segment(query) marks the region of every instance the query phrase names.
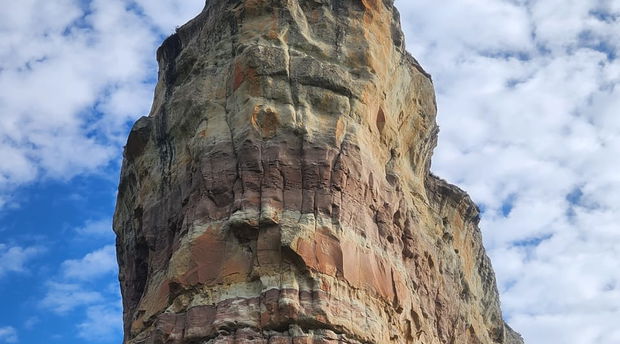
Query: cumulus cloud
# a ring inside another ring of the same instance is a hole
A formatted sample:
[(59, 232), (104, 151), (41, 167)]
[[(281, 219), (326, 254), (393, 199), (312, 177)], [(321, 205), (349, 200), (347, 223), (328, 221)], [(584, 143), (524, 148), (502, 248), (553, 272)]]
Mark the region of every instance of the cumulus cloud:
[(27, 271), (27, 262), (44, 251), (39, 247), (31, 247), (11, 246), (0, 243), (0, 277), (9, 272), (23, 272)]
[(117, 266), (115, 248), (113, 245), (109, 245), (92, 252), (77, 260), (67, 260), (62, 263), (63, 276), (68, 279), (72, 279), (90, 281), (110, 274), (116, 271)]
[(187, 2), (169, 1), (156, 2), (120, 0), (95, 0), (89, 1), (67, 0), (52, 1), (38, 0), (25, 0), (8, 3), (0, 15), (0, 159), (12, 163), (0, 165), (0, 199), (6, 200), (8, 191), (43, 178), (67, 179), (80, 174), (98, 172), (112, 160), (118, 158), (129, 122), (148, 112), (152, 96), (152, 81), (156, 72), (154, 52), (162, 34), (169, 34), (173, 29), (171, 17), (177, 23), (190, 17), (198, 12), (196, 5), (202, 1)]
[(408, 48), (434, 77), (439, 107), (440, 140), (433, 162), (433, 171), (466, 189), (484, 210), (481, 225), (486, 245), (497, 274), (504, 310), (512, 325), (523, 334), (527, 342), (538, 343), (556, 342), (609, 344), (618, 342), (615, 320), (620, 318), (620, 274), (614, 266), (620, 259), (617, 247), (619, 241), (620, 185), (615, 158), (620, 155), (620, 123), (618, 113), (620, 102), (620, 63), (616, 57), (620, 43), (620, 9), (617, 1), (592, 1), (527, 0), (513, 1), (489, 0), (479, 1), (453, 0), (441, 2), (422, 1), (398, 1), (408, 38)]
[(0, 327), (0, 342), (5, 343), (17, 343), (18, 341), (18, 336), (17, 331), (15, 328), (8, 326), (10, 327)]
[[(156, 77), (155, 50), (164, 36), (174, 32), (174, 28), (198, 13), (204, 4), (203, 0), (184, 1), (98, 0), (60, 0), (56, 1), (24, 0), (4, 4), (0, 16), (0, 160), (7, 163), (0, 164), (0, 211), (17, 202), (20, 187), (44, 180), (68, 180), (76, 176), (94, 173), (108, 173), (110, 163), (115, 171), (129, 125), (135, 118), (148, 113)], [(90, 341), (112, 340), (110, 336), (121, 332), (120, 294), (117, 285), (114, 247), (109, 244), (78, 259), (67, 259), (60, 265), (57, 276), (45, 283), (46, 292), (39, 306), (63, 316), (81, 313), (84, 320), (77, 325), (78, 335)], [(28, 262), (41, 251), (33, 248), (0, 244), (0, 277), (8, 272), (23, 272), (28, 270)], [(110, 242), (112, 233), (110, 220), (88, 221), (83, 227), (75, 230), (81, 238), (100, 238)], [(0, 342), (17, 340), (12, 328), (0, 328)]]

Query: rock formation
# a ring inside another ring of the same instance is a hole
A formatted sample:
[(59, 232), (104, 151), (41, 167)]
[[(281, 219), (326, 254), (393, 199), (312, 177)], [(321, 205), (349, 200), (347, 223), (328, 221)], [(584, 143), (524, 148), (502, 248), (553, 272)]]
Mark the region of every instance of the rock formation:
[(482, 246), (478, 208), (464, 192), (429, 173), (431, 156), (437, 140), (436, 106), (431, 78), (405, 50), (398, 14), (391, 0), (208, 0), (203, 12), (168, 38), (158, 50), (159, 78), (151, 114), (136, 121), (126, 145), (114, 223), (124, 307), (125, 344), (187, 343), (377, 343), (521, 343), (521, 338), (503, 322), (493, 270)]

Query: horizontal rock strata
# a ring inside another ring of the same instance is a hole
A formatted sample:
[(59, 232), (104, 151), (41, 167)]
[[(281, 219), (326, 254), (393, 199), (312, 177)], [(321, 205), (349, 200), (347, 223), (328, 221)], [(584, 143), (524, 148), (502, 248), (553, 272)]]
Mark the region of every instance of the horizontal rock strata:
[(390, 0), (209, 0), (202, 13), (168, 38), (157, 52), (160, 71), (152, 112), (135, 123), (126, 145), (114, 223), (124, 307), (125, 343), (291, 343), (520, 343), (522, 339), (503, 323), (492, 269), (481, 242), (478, 209), (464, 192), (429, 173), (431, 155), (437, 141), (436, 106), (431, 78), (405, 50), (397, 12)]

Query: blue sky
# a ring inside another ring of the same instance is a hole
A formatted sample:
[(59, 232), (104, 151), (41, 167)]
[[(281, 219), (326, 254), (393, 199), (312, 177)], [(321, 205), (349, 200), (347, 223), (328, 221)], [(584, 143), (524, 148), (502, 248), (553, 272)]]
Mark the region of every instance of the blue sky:
[(121, 343), (121, 307), (111, 219), (114, 208), (122, 148), (131, 124), (138, 117), (148, 113), (157, 73), (155, 51), (159, 43), (178, 26), (199, 12), (203, 4), (199, 1), (185, 3), (170, 1), (85, 1), (63, 0), (54, 1), (26, 0), (5, 5), (0, 18), (0, 158), (3, 162), (0, 167), (0, 296), (3, 311), (0, 315), (0, 343)]
[[(618, 173), (620, 149), (620, 2), (612, 0), (398, 0), (409, 50), (433, 76), (437, 93), (441, 133), (432, 168), (435, 173), (466, 189), (484, 211), (481, 224), (486, 247), (495, 267), (505, 315), (529, 343), (620, 344), (620, 268), (620, 177)], [(4, 4), (0, 17), (0, 255), (0, 343), (121, 343), (121, 313), (111, 226), (121, 151), (131, 122), (149, 111), (156, 74), (155, 49), (163, 38), (200, 11), (204, 0), (54, 0), (21, 0)]]

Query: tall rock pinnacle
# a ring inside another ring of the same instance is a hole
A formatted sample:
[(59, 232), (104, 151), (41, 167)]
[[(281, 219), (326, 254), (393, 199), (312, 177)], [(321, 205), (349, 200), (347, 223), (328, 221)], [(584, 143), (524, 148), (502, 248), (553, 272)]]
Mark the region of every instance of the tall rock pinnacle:
[(201, 14), (168, 38), (158, 50), (159, 76), (152, 112), (135, 123), (126, 145), (114, 223), (124, 307), (125, 344), (274, 343), (447, 343), (522, 343), (522, 339), (503, 322), (493, 270), (482, 246), (477, 207), (464, 192), (429, 173), (430, 159), (437, 140), (436, 106), (431, 78), (405, 50), (398, 14), (391, 0), (209, 0)]

